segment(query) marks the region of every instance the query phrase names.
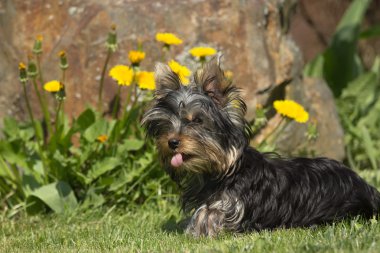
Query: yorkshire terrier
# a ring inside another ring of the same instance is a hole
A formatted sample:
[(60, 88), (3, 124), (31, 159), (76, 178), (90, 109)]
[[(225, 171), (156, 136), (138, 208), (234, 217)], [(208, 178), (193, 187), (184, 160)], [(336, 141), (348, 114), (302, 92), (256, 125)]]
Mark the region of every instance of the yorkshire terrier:
[(358, 215), (369, 219), (380, 213), (380, 193), (373, 187), (368, 184), (353, 171), (341, 163), (327, 158), (301, 158), (283, 159), (276, 155), (261, 153), (249, 146), (251, 131), (248, 123), (245, 119), (246, 106), (239, 93), (239, 89), (226, 79), (219, 65), (218, 60), (214, 59), (196, 71), (189, 85), (183, 85), (179, 77), (167, 65), (157, 64), (155, 73), (157, 88), (152, 106), (145, 114), (142, 121), (148, 136), (155, 140), (161, 162), (170, 176), (178, 185), (181, 191), (182, 209), (186, 212), (194, 212), (185, 232), (194, 236), (215, 236), (223, 230), (237, 232), (279, 228), (304, 227), (331, 222)]

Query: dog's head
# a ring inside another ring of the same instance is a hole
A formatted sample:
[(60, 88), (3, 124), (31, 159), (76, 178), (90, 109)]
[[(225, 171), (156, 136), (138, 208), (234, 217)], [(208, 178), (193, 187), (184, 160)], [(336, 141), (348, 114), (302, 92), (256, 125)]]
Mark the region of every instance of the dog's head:
[(167, 170), (171, 173), (179, 171), (185, 171), (193, 173), (225, 173), (235, 162), (240, 155), (244, 147), (248, 145), (249, 128), (245, 119), (246, 106), (239, 94), (239, 90), (226, 79), (216, 59), (213, 59), (202, 68), (196, 71), (189, 85), (182, 84), (179, 77), (167, 65), (161, 64), (157, 65), (155, 73), (157, 88), (152, 106), (145, 114), (142, 122), (147, 131), (147, 135), (155, 140), (161, 160)]

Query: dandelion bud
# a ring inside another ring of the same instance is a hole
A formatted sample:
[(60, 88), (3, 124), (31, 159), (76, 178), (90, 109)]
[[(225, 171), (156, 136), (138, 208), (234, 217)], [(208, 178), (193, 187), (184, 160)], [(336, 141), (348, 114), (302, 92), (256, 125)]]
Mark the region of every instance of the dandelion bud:
[(255, 117), (254, 128), (256, 129), (260, 129), (267, 123), (266, 112), (265, 108), (260, 104), (257, 104), (256, 107)]
[(306, 137), (308, 141), (314, 141), (318, 138), (319, 134), (318, 132), (317, 121), (313, 119), (311, 123), (308, 124), (307, 131), (305, 134)]
[(68, 63), (65, 51), (63, 50), (61, 50), (58, 55), (59, 55), (60, 61), (59, 65), (62, 70), (66, 70), (68, 67), (69, 66)]
[(29, 59), (27, 71), (27, 75), (32, 78), (37, 76), (38, 75), (38, 71), (36, 63), (31, 59)]
[(117, 48), (117, 41), (116, 26), (117, 25), (113, 24), (109, 33), (108, 34), (107, 42), (106, 43), (106, 47), (113, 52), (115, 52)]
[(65, 100), (66, 96), (65, 87), (62, 82), (61, 84), (60, 82), (60, 87), (59, 91), (55, 94), (56, 98), (58, 101), (62, 101)]
[(33, 53), (38, 55), (42, 53), (42, 42), (43, 38), (42, 35), (38, 35), (35, 40), (33, 48)]
[(26, 67), (24, 63), (20, 62), (19, 65), (19, 77), (20, 81), (24, 83), (27, 82), (28, 78), (27, 79), (27, 74)]

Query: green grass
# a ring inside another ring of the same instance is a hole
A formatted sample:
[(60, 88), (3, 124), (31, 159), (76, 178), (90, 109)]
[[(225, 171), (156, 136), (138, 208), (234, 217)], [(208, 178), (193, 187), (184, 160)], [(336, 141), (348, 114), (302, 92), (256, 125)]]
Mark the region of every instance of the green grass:
[[(280, 229), (273, 231), (254, 232), (242, 235), (225, 234), (216, 239), (203, 238), (199, 239), (192, 238), (183, 234), (180, 223), (182, 217), (176, 204), (171, 204), (167, 201), (162, 200), (155, 204), (149, 204), (144, 206), (131, 208), (125, 211), (120, 209), (76, 211), (70, 214), (38, 216), (31, 217), (23, 216), (16, 219), (9, 220), (3, 217), (0, 221), (0, 252), (124, 252), (380, 252), (380, 220), (365, 221), (358, 219), (350, 220), (326, 226), (322, 226), (308, 229)], [(380, 172), (363, 172), (362, 174), (366, 179), (380, 187)]]

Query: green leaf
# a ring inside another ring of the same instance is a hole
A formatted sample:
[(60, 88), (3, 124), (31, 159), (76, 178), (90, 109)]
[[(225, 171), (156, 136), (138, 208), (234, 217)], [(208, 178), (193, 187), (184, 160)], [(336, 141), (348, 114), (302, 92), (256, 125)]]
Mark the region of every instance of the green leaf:
[(20, 129), (19, 134), (20, 138), (25, 142), (27, 142), (31, 140), (35, 134), (35, 132), (31, 124), (30, 127), (27, 127)]
[(12, 145), (8, 142), (6, 141), (0, 140), (0, 153), (5, 159), (5, 160), (11, 164), (14, 164), (20, 167), (25, 169), (29, 167), (28, 166), (26, 162), (28, 160), (27, 159), (26, 155), (23, 153), (21, 153), (13, 149)]
[[(371, 2), (371, 0), (354, 0), (350, 5), (347, 10), (346, 10), (344, 15), (340, 21), (336, 29), (337, 32), (343, 30), (347, 27), (358, 26), (362, 21), (365, 13), (368, 7)], [(358, 34), (353, 34), (351, 30), (350, 33), (346, 35), (349, 36), (353, 39), (356, 39), (357, 35)], [(336, 36), (335, 34), (334, 37)]]
[[(354, 80), (350, 82), (349, 83), (342, 93), (342, 98), (354, 97), (361, 96), (364, 90), (369, 90), (373, 93), (373, 87), (376, 86), (376, 74), (372, 72), (368, 72), (366, 73), (361, 75)], [(364, 98), (367, 97), (367, 93), (364, 97), (363, 95)]]
[(377, 165), (376, 160), (377, 154), (375, 146), (372, 140), (368, 130), (365, 125), (360, 125), (359, 128), (361, 132), (362, 136), (363, 144), (373, 169), (377, 169)]
[(134, 169), (130, 171), (126, 172), (125, 170), (120, 171), (119, 175), (117, 177), (110, 187), (109, 190), (111, 191), (115, 191), (117, 190), (126, 184), (133, 182), (135, 179), (142, 175), (143, 171), (144, 173), (143, 169), (139, 168), (140, 169)]
[(90, 187), (86, 194), (85, 200), (84, 201), (82, 205), (82, 208), (87, 209), (91, 207), (98, 207), (104, 204), (105, 203), (105, 199), (103, 195), (99, 194), (97, 194), (94, 188), (95, 187)]
[[(380, 95), (380, 75), (379, 71), (380, 65), (380, 58), (377, 56), (371, 70), (359, 76), (348, 84), (341, 94), (341, 99), (343, 102), (342, 106), (352, 101), (354, 107), (357, 112), (361, 118), (365, 118), (367, 114), (373, 110), (375, 104), (378, 100)], [(355, 115), (354, 110), (351, 114)]]
[(4, 124), (3, 129), (4, 133), (10, 137), (11, 139), (14, 138), (18, 137), (19, 133), (19, 126), (17, 122), (14, 118), (7, 117), (5, 118), (4, 119)]
[(335, 97), (339, 97), (342, 91), (350, 81), (354, 80), (357, 76), (361, 74), (363, 67), (357, 54), (357, 44), (359, 37), (359, 30), (365, 13), (371, 1), (369, 0), (354, 0), (348, 8), (340, 22), (332, 39), (331, 44), (323, 54), (318, 56), (308, 64), (305, 67), (304, 74), (308, 76), (323, 76), (332, 90)]
[(95, 122), (96, 117), (95, 112), (91, 109), (89, 108), (80, 114), (75, 123), (75, 125), (77, 129), (76, 131), (78, 131), (82, 132)]
[(371, 27), (364, 31), (360, 33), (360, 39), (367, 39), (369, 38), (376, 37), (380, 36), (380, 25), (375, 25)]
[(87, 182), (85, 183), (90, 183), (102, 175), (114, 169), (122, 164), (122, 161), (117, 157), (108, 157), (101, 161), (96, 163), (90, 171), (89, 170), (88, 177), (86, 178)]
[(31, 193), (35, 190), (41, 187), (41, 185), (38, 180), (37, 181), (36, 175), (30, 174), (23, 174), (22, 177), (22, 184), (21, 184), (23, 189), (26, 194), (30, 194)]
[(59, 181), (54, 183), (40, 187), (34, 191), (28, 196), (26, 201), (27, 207), (26, 209), (29, 214), (34, 214), (39, 213), (45, 211), (47, 207), (52, 210), (56, 213), (61, 213), (67, 210), (72, 210), (78, 205), (77, 200), (72, 189), (69, 184), (63, 181)]
[(304, 75), (310, 77), (323, 77), (324, 72), (323, 71), (324, 62), (324, 58), (323, 54), (321, 54), (319, 55), (306, 65), (305, 66), (303, 72)]
[(0, 176), (6, 178), (4, 177), (9, 178), (13, 180), (15, 179), (15, 177), (12, 172), (9, 166), (10, 165), (7, 165), (5, 161), (2, 157), (1, 155), (0, 157)]
[(153, 156), (152, 153), (145, 153), (144, 156), (140, 157), (136, 162), (136, 164), (143, 169), (145, 169), (149, 167), (153, 160)]
[(104, 119), (100, 119), (96, 121), (96, 122), (86, 129), (83, 135), (83, 136), (88, 142), (92, 142), (96, 141), (96, 138), (101, 135), (106, 134), (107, 132), (108, 125), (106, 120)]
[(130, 151), (135, 151), (139, 150), (143, 147), (144, 143), (144, 141), (136, 139), (128, 139), (130, 140), (126, 140), (121, 144), (118, 147), (117, 153), (120, 154), (124, 154)]

